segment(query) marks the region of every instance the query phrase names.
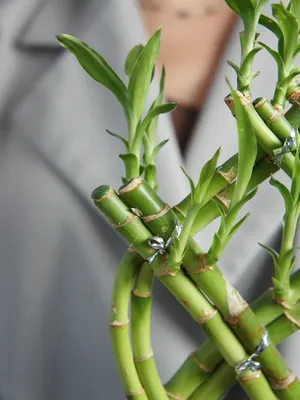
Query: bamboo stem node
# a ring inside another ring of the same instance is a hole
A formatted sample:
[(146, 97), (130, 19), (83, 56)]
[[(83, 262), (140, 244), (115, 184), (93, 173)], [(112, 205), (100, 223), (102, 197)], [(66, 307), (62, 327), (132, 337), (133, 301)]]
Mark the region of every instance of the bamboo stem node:
[(225, 318), (225, 320), (229, 325), (234, 326), (238, 325), (240, 321), (240, 314), (242, 314), (249, 306), (249, 304), (245, 302), (244, 306), (241, 308), (239, 312), (235, 314), (230, 317)]
[(217, 170), (216, 173), (220, 174), (225, 180), (231, 184), (236, 178), (237, 175), (233, 167), (229, 170), (230, 171), (224, 172), (220, 170)]
[(194, 361), (199, 368), (205, 372), (210, 373), (214, 371), (214, 369), (208, 367), (203, 363), (199, 360), (198, 360), (196, 356), (196, 352), (195, 351), (190, 354), (190, 358)]
[(300, 321), (295, 319), (288, 311), (285, 311), (284, 314), (288, 320), (292, 322), (294, 324), (300, 329)]
[(166, 394), (167, 394), (169, 398), (176, 400), (186, 400), (185, 397), (184, 397), (179, 394), (173, 394), (166, 390)]
[(112, 226), (114, 229), (118, 229), (123, 227), (131, 223), (134, 219), (138, 218), (138, 216), (134, 214), (135, 215), (129, 215), (126, 220), (125, 222), (117, 224), (112, 224)]
[(143, 357), (134, 357), (134, 361), (137, 362), (142, 362), (147, 360), (154, 356), (154, 354), (152, 350), (150, 353)]
[(126, 395), (124, 396), (131, 397), (137, 396), (145, 392), (145, 390), (146, 389), (142, 388), (138, 391), (134, 392), (127, 392), (123, 393)]
[(274, 288), (273, 286), (271, 289), (270, 287), (272, 295), (272, 299), (278, 304), (283, 307), (287, 309), (291, 309), (291, 307), (287, 302), (288, 298), (287, 297), (283, 299), (277, 298), (276, 295)]
[(125, 321), (119, 321), (115, 320), (109, 323), (109, 327), (110, 326), (113, 328), (122, 328), (128, 324), (129, 324), (130, 320), (128, 319)]
[(152, 293), (149, 292), (147, 293), (140, 292), (139, 290), (135, 288), (136, 289), (133, 289), (131, 293), (133, 293), (131, 294), (137, 297), (144, 298), (150, 298), (152, 297)]
[(119, 189), (119, 194), (121, 195), (125, 193), (129, 192), (136, 189), (143, 183), (143, 179), (139, 177), (135, 178), (134, 178), (128, 183)]
[(296, 376), (291, 370), (290, 373), (287, 378), (280, 380), (273, 377), (268, 377), (269, 382), (272, 388), (272, 389), (276, 390), (283, 391), (287, 390), (291, 384), (295, 381), (296, 377)]
[(201, 318), (197, 323), (200, 325), (202, 325), (206, 323), (215, 316), (218, 312), (216, 309), (211, 312), (204, 312), (205, 316), (206, 317)]
[(194, 270), (188, 271), (188, 275), (195, 275), (204, 272), (208, 270), (213, 271), (214, 269), (214, 267), (208, 264), (207, 261), (207, 255), (208, 254), (204, 253), (199, 256), (199, 262), (200, 266), (198, 269)]
[(254, 372), (250, 375), (244, 376), (239, 377), (238, 380), (241, 382), (249, 381), (255, 379), (259, 379), (261, 375), (261, 370), (257, 370), (259, 371)]
[(278, 117), (284, 113), (283, 109), (278, 105), (276, 105), (274, 106), (275, 110), (273, 114), (268, 120), (267, 122), (270, 124), (275, 121)]
[(159, 213), (147, 216), (143, 216), (142, 219), (144, 223), (148, 223), (163, 216), (164, 215), (170, 210), (170, 206), (167, 204), (165, 204), (165, 205), (161, 211)]

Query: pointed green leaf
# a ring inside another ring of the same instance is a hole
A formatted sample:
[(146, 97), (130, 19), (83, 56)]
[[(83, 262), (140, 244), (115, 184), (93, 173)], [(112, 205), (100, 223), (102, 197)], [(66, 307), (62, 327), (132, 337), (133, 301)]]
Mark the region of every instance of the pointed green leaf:
[(289, 268), (289, 274), (291, 272), (295, 265), (296, 260), (296, 256), (292, 257)]
[(129, 144), (127, 140), (121, 136), (115, 133), (110, 131), (107, 129), (106, 128), (106, 132), (110, 135), (117, 138), (123, 142), (127, 150), (129, 150)]
[(144, 108), (146, 99), (151, 81), (152, 74), (154, 65), (160, 49), (161, 31), (160, 27), (154, 34), (147, 43), (141, 52), (134, 66), (130, 79), (128, 88), (131, 94), (134, 111), (138, 120), (141, 118)]
[(228, 65), (229, 65), (235, 70), (237, 74), (240, 74), (240, 67), (236, 64), (233, 62), (229, 60), (227, 60)]
[(132, 104), (130, 95), (126, 87), (120, 78), (108, 64), (101, 55), (100, 55), (93, 49), (79, 39), (70, 35), (61, 34), (57, 36), (58, 42), (65, 48), (74, 54), (82, 67), (91, 77), (107, 88), (115, 95), (122, 106), (126, 115), (127, 119), (132, 118)]
[(284, 77), (286, 73), (285, 74), (285, 69), (284, 62), (281, 56), (278, 52), (274, 50), (264, 43), (263, 42), (259, 42), (259, 44), (265, 48), (274, 59), (276, 61), (278, 68), (278, 75), (279, 79), (278, 80), (282, 79), (282, 77)]
[(225, 0), (228, 5), (232, 10), (238, 14), (244, 19), (249, 17), (249, 15), (253, 15), (254, 16), (255, 9), (257, 2), (257, 0), (242, 0), (244, 1), (238, 0)]
[(296, 18), (299, 25), (300, 27), (300, 4), (299, 0), (290, 0), (290, 2), (287, 8), (294, 16)]
[(236, 223), (230, 231), (229, 233), (227, 242), (228, 242), (243, 224), (249, 217), (250, 215), (250, 213), (247, 213), (241, 220)]
[(153, 152), (153, 157), (156, 158), (160, 150), (168, 143), (169, 139), (165, 139), (156, 146)]
[(300, 69), (296, 68), (294, 68), (288, 76), (277, 84), (277, 87), (279, 87), (286, 91), (288, 87), (292, 81), (296, 76), (300, 74)]
[(168, 113), (172, 111), (176, 108), (176, 103), (168, 103), (164, 104), (160, 104), (162, 105), (155, 106), (151, 109), (150, 110), (141, 123), (138, 128), (135, 136), (133, 145), (134, 151), (138, 151), (140, 147), (142, 140), (144, 134), (148, 126), (154, 118), (161, 114)]
[(279, 255), (277, 251), (270, 247), (266, 245), (259, 243), (258, 243), (261, 247), (267, 251), (272, 257), (274, 261), (279, 262)]
[(253, 167), (255, 163), (257, 151), (257, 142), (255, 133), (250, 120), (241, 102), (240, 95), (231, 88), (231, 93), (234, 101), (235, 113), (238, 130), (238, 173), (232, 201), (232, 205), (234, 205), (243, 198), (252, 175)]
[[(156, 118), (153, 118), (147, 129), (147, 133), (151, 146), (152, 150), (152, 152), (155, 147), (157, 130), (158, 122), (158, 117), (154, 117)], [(158, 97), (156, 99), (153, 103), (152, 109), (155, 106), (161, 105), (163, 103), (164, 97), (165, 78), (166, 76), (165, 67), (163, 66), (161, 74), (160, 83), (160, 89)]]
[(219, 210), (220, 214), (220, 216), (225, 218), (226, 216), (227, 209), (226, 208), (224, 204), (224, 203), (219, 201), (218, 198), (213, 198), (212, 200), (215, 204)]
[(257, 186), (256, 188), (251, 191), (239, 201), (232, 207), (230, 207), (229, 211), (228, 211), (226, 219), (227, 219), (227, 223), (228, 223), (230, 227), (233, 224), (239, 213), (246, 203), (252, 199), (257, 194), (259, 187)]
[(144, 47), (142, 44), (141, 44), (134, 46), (130, 51), (125, 61), (125, 71), (126, 75), (130, 77), (134, 68), (136, 62), (138, 58)]
[(266, 28), (272, 32), (279, 38), (283, 35), (281, 29), (275, 20), (267, 16), (262, 14), (259, 19), (259, 23)]
[(286, 63), (290, 64), (292, 62), (294, 53), (297, 46), (299, 28), (298, 23), (295, 17), (285, 8), (283, 4), (272, 4), (272, 9), (273, 15), (277, 20), (283, 34), (283, 53), (281, 55)]
[(277, 180), (272, 176), (271, 175), (270, 184), (278, 189), (282, 196), (284, 200), (286, 212), (289, 213), (292, 211), (293, 207), (293, 202), (290, 191), (289, 190), (287, 187)]
[(219, 148), (213, 156), (203, 167), (200, 174), (200, 177), (195, 190), (195, 203), (201, 203), (208, 189), (212, 179), (215, 174), (217, 166), (218, 159), (220, 154), (221, 148)]
[(279, 265), (281, 266), (279, 267), (288, 265), (289, 266), (293, 263), (293, 259), (294, 249), (288, 249), (284, 254), (280, 254)]
[(194, 183), (192, 179), (185, 169), (182, 166), (180, 167), (184, 174), (187, 178), (189, 182), (191, 191), (191, 203), (189, 204), (194, 205), (194, 201), (195, 187)]
[(240, 69), (241, 74), (243, 74), (247, 71), (251, 70), (252, 66), (255, 56), (258, 52), (262, 50), (262, 47), (256, 47), (250, 51), (247, 55)]

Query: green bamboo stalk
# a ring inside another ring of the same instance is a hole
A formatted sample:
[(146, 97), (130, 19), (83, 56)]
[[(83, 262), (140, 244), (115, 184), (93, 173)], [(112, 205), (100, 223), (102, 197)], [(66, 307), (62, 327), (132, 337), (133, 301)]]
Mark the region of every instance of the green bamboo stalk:
[[(180, 270), (176, 273), (171, 272), (169, 269), (168, 261), (166, 256), (158, 254), (150, 264), (153, 269), (154, 273), (160, 280), (185, 308), (206, 333), (215, 344), (228, 364), (234, 367), (242, 361), (248, 356), (243, 347), (223, 320), (218, 312), (207, 299), (198, 289), (196, 285)], [(149, 229), (138, 219), (134, 218), (134, 214), (130, 210), (109, 186), (102, 186), (93, 192), (92, 197), (96, 205), (110, 221), (119, 232), (131, 245), (132, 249), (138, 251), (143, 258), (148, 258), (153, 252), (152, 248), (146, 249), (145, 242), (153, 236)], [(251, 399), (256, 399), (262, 396), (261, 398), (276, 399), (268, 383), (263, 374), (246, 370), (237, 378), (240, 384)]]
[(128, 399), (149, 400), (141, 383), (134, 363), (130, 340), (129, 329), (128, 309), (129, 305), (131, 291), (135, 277), (142, 261), (140, 257), (128, 250), (122, 260), (117, 272), (114, 284), (111, 304), (110, 327), (110, 335), (115, 358), (125, 391), (125, 394)]
[(257, 112), (263, 120), (272, 131), (279, 139), (283, 141), (291, 135), (292, 130), (292, 126), (284, 114), (282, 109), (276, 108), (265, 98), (260, 97), (253, 102), (254, 107)]
[(151, 343), (151, 316), (152, 298), (153, 272), (148, 263), (144, 262), (138, 274), (134, 287), (132, 291), (131, 310), (132, 343), (133, 347), (135, 365), (142, 384), (148, 396), (149, 400), (168, 399), (157, 370)]
[[(215, 372), (202, 383), (201, 382), (197, 390), (187, 399), (194, 400), (206, 399), (213, 400), (219, 400), (235, 383), (235, 373), (233, 369), (228, 366), (224, 361), (218, 367)], [(281, 343), (290, 336), (300, 329), (300, 322), (291, 317), (288, 312), (282, 315), (269, 324), (267, 328), (270, 336), (274, 344), (277, 345)]]
[[(222, 357), (218, 350), (211, 341), (208, 340), (195, 351), (191, 354), (177, 371), (165, 385), (165, 388), (171, 393), (183, 398), (186, 398), (192, 394), (200, 384), (208, 378), (222, 360)], [(286, 311), (284, 306), (274, 302), (274, 289), (270, 288), (250, 305), (261, 323), (269, 328), (269, 324)], [(300, 269), (291, 275), (291, 285), (289, 295), (291, 305), (300, 299)], [(280, 338), (274, 342), (279, 343)], [(273, 336), (271, 338), (276, 336), (273, 330)]]
[[(190, 237), (183, 261), (184, 267), (191, 278), (217, 307), (250, 353), (253, 353), (259, 344), (263, 335), (263, 327), (259, 322), (253, 311), (241, 296), (229, 283), (225, 278), (217, 266), (209, 265), (206, 259), (206, 255), (202, 253), (196, 242)], [(177, 220), (175, 213), (171, 214), (170, 210), (168, 211), (169, 221), (169, 225), (167, 226), (165, 217), (164, 223), (161, 229), (158, 222), (161, 216), (161, 212), (166, 208), (166, 205), (147, 183), (140, 178), (136, 178), (120, 188), (119, 193), (126, 203), (139, 209), (144, 217), (142, 217), (144, 222), (155, 235), (163, 235), (170, 236)], [(276, 348), (271, 342), (264, 352), (260, 354), (259, 359), (263, 369), (266, 373), (269, 380), (276, 390), (277, 382), (287, 379), (291, 373), (286, 363)], [(294, 382), (283, 391), (275, 391), (279, 398), (284, 399), (290, 399), (294, 396), (300, 396), (300, 382), (295, 378)], [(148, 221), (148, 215), (151, 215), (151, 221)], [(153, 227), (157, 227), (157, 230), (153, 231)], [(152, 222), (156, 220), (155, 226)]]
[(299, 104), (293, 104), (287, 112), (286, 114), (286, 118), (290, 121), (291, 125), (295, 127), (295, 128), (299, 128), (300, 126), (300, 108)]
[[(247, 114), (255, 132), (258, 142), (260, 146), (269, 156), (273, 157), (275, 150), (282, 147), (282, 143), (272, 131), (265, 123), (259, 115), (250, 101), (241, 93), (237, 92), (239, 96), (241, 103), (245, 110)], [(294, 157), (290, 152), (284, 156), (281, 168), (291, 177), (293, 173), (294, 163)]]

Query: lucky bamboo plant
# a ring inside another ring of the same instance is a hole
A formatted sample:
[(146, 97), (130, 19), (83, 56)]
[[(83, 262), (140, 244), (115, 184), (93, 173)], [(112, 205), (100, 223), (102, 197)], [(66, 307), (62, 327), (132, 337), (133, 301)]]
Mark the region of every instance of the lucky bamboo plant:
[[(220, 148), (204, 166), (196, 183), (183, 171), (190, 183), (190, 194), (178, 204), (171, 207), (160, 197), (156, 179), (156, 159), (160, 149), (168, 142), (155, 143), (159, 115), (173, 111), (177, 104), (164, 102), (165, 68), (161, 73), (159, 94), (149, 109), (145, 110), (148, 91), (155, 74), (155, 64), (160, 48), (161, 29), (157, 30), (145, 46), (137, 45), (129, 53), (125, 62), (125, 71), (129, 81), (125, 83), (96, 51), (80, 40), (69, 35), (57, 35), (59, 43), (74, 54), (85, 71), (114, 94), (124, 110), (127, 123), (128, 138), (106, 131), (124, 142), (125, 152), (120, 155), (125, 167), (123, 184), (117, 192), (108, 185), (102, 185), (93, 191), (92, 198), (95, 204), (129, 245), (128, 250), (121, 261), (115, 280), (111, 304), (110, 335), (126, 398), (155, 400), (166, 399), (220, 399), (237, 380), (250, 399), (300, 399), (300, 383), (275, 346), (300, 328), (300, 271), (292, 273), (296, 260), (294, 238), (300, 211), (300, 146), (298, 130), (300, 123), (300, 88), (296, 80), (300, 70), (293, 64), (300, 50), (300, 0), (290, 0), (288, 5), (266, 0), (226, 0), (227, 4), (242, 18), (244, 29), (240, 34), (241, 56), (239, 64), (229, 61), (237, 75), (237, 88), (228, 82), (229, 95), (224, 99), (237, 122), (238, 140), (238, 153), (218, 167)], [(239, 217), (244, 205), (254, 197), (261, 183), (268, 179), (283, 198), (285, 206), (281, 244), (279, 252), (263, 244), (259, 245), (273, 257), (274, 269), (273, 286), (250, 306), (226, 279), (217, 265), (227, 244), (250, 215)], [(208, 340), (192, 353), (165, 386), (158, 373), (151, 344), (151, 319), (152, 287), (154, 279), (160, 280), (207, 334)], [(270, 53), (278, 65), (278, 78), (272, 99), (261, 98), (253, 100), (251, 94), (251, 83), (258, 73), (251, 69), (257, 52), (264, 50)], [(220, 218), (220, 224), (209, 249), (202, 250), (192, 237), (216, 218)], [(278, 48), (274, 49), (259, 41), (258, 25), (263, 25), (277, 36)], [(289, 188), (274, 178), (274, 174), (280, 169), (284, 170), (292, 180)], [(267, 3), (271, 3), (273, 19), (262, 13)]]

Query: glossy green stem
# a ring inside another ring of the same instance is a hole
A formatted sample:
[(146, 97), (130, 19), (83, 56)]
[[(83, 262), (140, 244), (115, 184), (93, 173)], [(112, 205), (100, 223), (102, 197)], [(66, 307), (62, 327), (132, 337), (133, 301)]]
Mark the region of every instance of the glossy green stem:
[(164, 388), (158, 373), (152, 348), (151, 341), (151, 318), (152, 298), (153, 272), (148, 263), (143, 263), (143, 264), (139, 272), (132, 292), (131, 309), (131, 313), (132, 343), (136, 368), (142, 384), (148, 396), (149, 400), (168, 399)]
[[(202, 383), (200, 383), (198, 388), (194, 392), (188, 399), (193, 400), (207, 399), (212, 400), (218, 400), (234, 385), (236, 380), (235, 375), (235, 371), (224, 362), (222, 362), (218, 367), (215, 372)], [(287, 338), (295, 333), (300, 327), (299, 321), (294, 321), (288, 318), (288, 312), (287, 315), (282, 315), (276, 319), (267, 326), (268, 332), (274, 344), (277, 345), (283, 342)]]
[(293, 104), (290, 108), (285, 115), (286, 115), (286, 117), (290, 122), (293, 127), (298, 128), (300, 127), (300, 108), (299, 104)]
[(128, 310), (129, 306), (131, 291), (136, 275), (141, 264), (141, 260), (138, 256), (131, 252), (127, 252), (124, 256), (118, 269), (114, 284), (111, 303), (110, 320), (110, 335), (115, 358), (122, 381), (127, 399), (149, 400), (141, 383), (134, 363), (130, 339)]
[[(197, 285), (216, 306), (225, 318), (230, 324), (241, 341), (246, 347), (251, 354), (255, 349), (260, 343), (263, 333), (263, 327), (251, 309), (237, 291), (230, 285), (217, 266), (209, 265), (204, 254), (194, 240), (190, 238), (183, 260), (184, 267), (190, 277)], [(132, 180), (128, 185), (123, 185), (119, 192), (121, 197), (132, 207), (137, 207), (141, 212), (144, 217), (144, 222), (152, 231), (156, 235), (171, 236), (173, 228), (177, 219), (175, 213), (168, 212), (168, 221), (165, 217), (162, 226), (158, 226), (162, 210), (165, 209), (166, 205), (147, 183), (139, 178)], [(290, 372), (286, 363), (276, 348), (271, 342), (267, 349), (260, 355), (259, 359), (270, 381), (275, 382), (287, 378)], [(294, 390), (298, 390), (299, 397), (300, 399), (300, 384), (293, 386), (293, 393), (290, 395), (290, 389), (276, 393), (280, 399), (290, 399), (294, 394)], [(157, 230), (153, 230), (153, 225), (149, 227), (147, 218), (150, 214), (152, 223), (155, 214), (155, 226)], [(276, 388), (276, 383), (272, 385)]]
[[(173, 394), (186, 398), (192, 394), (200, 384), (208, 378), (222, 360), (222, 357), (218, 350), (211, 341), (208, 340), (188, 357), (183, 364), (165, 385), (166, 389)], [(261, 323), (269, 328), (271, 322), (275, 320), (287, 310), (282, 304), (274, 302), (273, 295), (273, 288), (270, 288), (250, 305)], [(300, 268), (291, 277), (291, 283), (289, 295), (291, 305), (300, 299)], [(277, 339), (277, 332), (273, 329), (271, 337), (276, 339), (275, 344), (281, 341), (280, 336), (282, 333), (282, 329), (278, 331), (279, 337)], [(234, 372), (229, 373), (234, 377)], [(233, 370), (229, 368), (230, 372)]]
[[(180, 270), (175, 273), (169, 272), (167, 256), (158, 254), (150, 264), (155, 274), (159, 279), (186, 309), (194, 319), (202, 328), (218, 348), (220, 352), (228, 364), (234, 367), (248, 356), (243, 347), (223, 320), (219, 313), (199, 290), (195, 284)], [(133, 249), (140, 253), (143, 258), (149, 256), (149, 250), (145, 249), (145, 244), (153, 235), (148, 229), (140, 220), (136, 218), (129, 208), (117, 195), (111, 188), (104, 186), (95, 190), (92, 195), (95, 204), (104, 214), (130, 244)], [(251, 379), (255, 375), (253, 372), (246, 370), (239, 379), (239, 382), (250, 398), (256, 399), (259, 394), (266, 398), (275, 399), (267, 381), (263, 374), (259, 378)], [(243, 377), (250, 378), (244, 381)]]

